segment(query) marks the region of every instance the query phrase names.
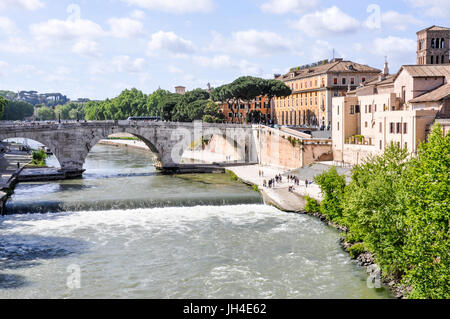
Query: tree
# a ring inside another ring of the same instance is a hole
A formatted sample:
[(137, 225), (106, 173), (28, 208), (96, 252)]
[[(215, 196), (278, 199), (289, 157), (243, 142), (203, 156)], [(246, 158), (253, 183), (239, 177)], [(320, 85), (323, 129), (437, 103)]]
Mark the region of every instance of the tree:
[(44, 106), (45, 107), (39, 107), (41, 108), (37, 109), (37, 118), (44, 121), (50, 120), (54, 120), (56, 119), (56, 115), (54, 110), (48, 107)]
[(419, 145), (417, 157), (412, 159), (404, 174), (404, 177), (400, 183), (407, 217), (406, 222), (406, 238), (404, 247), (405, 259), (401, 266), (405, 274), (404, 283), (411, 287), (410, 298), (450, 298), (450, 235), (449, 231), (450, 207), (450, 135), (443, 136), (441, 125), (435, 125), (431, 133), (428, 137), (428, 142)]
[(8, 104), (8, 101), (4, 98), (0, 96), (0, 118), (3, 118), (3, 114), (5, 106)]
[(173, 119), (174, 113), (176, 109), (176, 105), (177, 105), (181, 97), (181, 95), (177, 94), (170, 94), (172, 95), (167, 95), (162, 98), (158, 104), (158, 107), (160, 111), (162, 121), (172, 121)]
[(221, 123), (224, 121), (225, 117), (223, 113), (221, 108), (215, 103), (211, 101), (208, 101), (205, 108), (204, 109), (203, 121), (209, 123)]
[(263, 80), (261, 86), (262, 95), (267, 97), (269, 99), (269, 103), (271, 110), (271, 116), (273, 116), (272, 105), (272, 101), (274, 97), (285, 97), (289, 96), (293, 93), (292, 92), (291, 88), (287, 86), (284, 82), (277, 80), (272, 79), (268, 80)]
[(249, 108), (249, 103), (257, 97), (262, 95), (262, 89), (263, 79), (249, 76), (245, 76), (237, 79), (230, 84), (230, 88), (231, 94), (237, 101), (241, 100), (245, 102), (245, 120), (248, 116)]
[(13, 121), (18, 120), (22, 121), (23, 120), (27, 117), (31, 117), (34, 113), (34, 106), (26, 102), (20, 101), (7, 101), (3, 111), (3, 117), (0, 118), (3, 120), (11, 120)]
[(167, 96), (172, 95), (172, 93), (168, 91), (159, 89), (154, 92), (148, 96), (146, 104), (146, 108), (149, 115), (152, 116), (161, 116), (161, 110), (159, 106), (159, 104), (164, 97)]
[(342, 216), (342, 202), (346, 184), (345, 176), (338, 174), (336, 167), (332, 166), (329, 171), (325, 172), (320, 175), (316, 176), (314, 180), (320, 186), (323, 196), (323, 200), (321, 204), (321, 210), (322, 214), (326, 215), (331, 220), (339, 220)]

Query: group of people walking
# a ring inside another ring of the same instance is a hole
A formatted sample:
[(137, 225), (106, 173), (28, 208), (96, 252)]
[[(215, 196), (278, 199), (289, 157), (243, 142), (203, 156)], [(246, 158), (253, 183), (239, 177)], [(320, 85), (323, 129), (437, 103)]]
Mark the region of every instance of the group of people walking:
[[(280, 173), (273, 178), (268, 180), (268, 181), (264, 179), (263, 183), (263, 187), (273, 188), (276, 187), (277, 182), (278, 183), (283, 183), (283, 178)], [(300, 186), (300, 179), (296, 176), (292, 175), (288, 175), (287, 177), (288, 183), (292, 183), (297, 186)], [(264, 177), (264, 172), (260, 170), (259, 173), (259, 177)], [(291, 193), (294, 189), (294, 186), (290, 185), (288, 188)], [(308, 180), (305, 180), (305, 188), (307, 188), (309, 183)]]

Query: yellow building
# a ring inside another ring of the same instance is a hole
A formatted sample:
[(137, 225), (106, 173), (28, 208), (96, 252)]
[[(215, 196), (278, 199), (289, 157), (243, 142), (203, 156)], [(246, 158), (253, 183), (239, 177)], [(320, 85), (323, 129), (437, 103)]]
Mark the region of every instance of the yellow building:
[(334, 59), (331, 61), (324, 61), (310, 65), (291, 69), (290, 72), (284, 75), (276, 75), (275, 79), (282, 81), (292, 89), (293, 93), (289, 97), (281, 98), (275, 98), (273, 102), (273, 117), (278, 125), (299, 126), (326, 129), (331, 130), (332, 116), (332, 97), (344, 96), (349, 89), (356, 89), (360, 84), (381, 73), (381, 70), (342, 59)]

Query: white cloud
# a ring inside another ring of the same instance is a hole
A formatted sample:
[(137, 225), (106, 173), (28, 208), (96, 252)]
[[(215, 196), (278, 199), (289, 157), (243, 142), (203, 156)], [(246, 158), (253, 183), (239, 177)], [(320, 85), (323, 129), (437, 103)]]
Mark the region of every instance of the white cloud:
[(172, 13), (179, 13), (202, 12), (210, 12), (213, 8), (213, 0), (121, 0), (131, 5), (135, 5), (145, 9), (155, 10), (167, 12)]
[(5, 62), (0, 60), (0, 74), (1, 76), (5, 76), (7, 72), (6, 71), (6, 67), (7, 69), (9, 65), (7, 65), (9, 64)]
[(130, 56), (123, 55), (121, 56), (117, 56), (112, 59), (112, 64), (118, 72), (123, 73), (139, 73), (143, 72), (146, 67), (147, 63), (146, 63), (145, 59), (139, 58), (137, 58), (133, 60)]
[(247, 61), (247, 60), (234, 61), (230, 56), (226, 55), (219, 55), (211, 58), (202, 56), (197, 56), (193, 57), (193, 61), (200, 66), (205, 68), (216, 69), (237, 69), (241, 74), (246, 75), (262, 75), (262, 69), (256, 65)]
[(95, 41), (87, 39), (82, 39), (78, 41), (77, 41), (72, 48), (72, 52), (76, 53), (80, 55), (93, 56), (99, 56), (101, 55), (99, 49), (98, 43)]
[(48, 82), (60, 82), (69, 80), (73, 80), (70, 76), (72, 72), (70, 68), (63, 66), (58, 66), (57, 68), (51, 71), (48, 75), (44, 77), (44, 80)]
[(251, 56), (269, 56), (279, 52), (286, 53), (291, 52), (293, 48), (293, 45), (290, 40), (279, 35), (273, 32), (252, 30), (248, 30), (244, 31), (239, 31), (232, 33), (231, 39), (227, 39), (220, 34), (213, 31), (213, 40), (209, 46), (209, 50), (233, 53), (239, 52)]
[(17, 32), (18, 31), (16, 26), (14, 22), (10, 19), (7, 17), (0, 16), (0, 33), (3, 34), (8, 35), (8, 36)]
[(348, 15), (335, 6), (334, 6), (322, 11), (316, 11), (315, 13), (307, 14), (302, 17), (298, 21), (291, 23), (291, 26), (296, 29), (303, 31), (311, 36), (336, 35), (356, 32), (360, 26), (360, 22), (354, 18)]
[(384, 13), (383, 13), (381, 17), (381, 20), (384, 25), (389, 28), (393, 28), (399, 31), (407, 31), (410, 25), (416, 26), (422, 24), (422, 21), (418, 19), (411, 15), (401, 14), (395, 11), (389, 11)]
[(407, 0), (413, 7), (422, 9), (424, 13), (428, 16), (436, 18), (436, 17), (443, 18), (448, 18), (450, 15), (450, 0)]
[(5, 9), (14, 8), (14, 7), (22, 9), (31, 10), (36, 10), (44, 6), (43, 2), (39, 0), (0, 0), (0, 10)]
[(316, 40), (313, 46), (312, 51), (312, 59), (313, 61), (317, 61), (325, 59), (330, 59), (331, 55), (332, 57), (332, 53), (333, 47), (327, 41), (321, 40)]
[(162, 51), (167, 52), (179, 57), (184, 56), (195, 51), (195, 47), (192, 41), (183, 39), (177, 35), (173, 32), (168, 32), (160, 31), (153, 34), (151, 40), (148, 44), (148, 55), (155, 55)]
[(7, 41), (3, 43), (0, 47), (0, 51), (1, 51), (9, 53), (21, 54), (30, 53), (34, 51), (34, 49), (32, 45), (27, 41), (21, 38), (15, 37), (9, 37)]
[(183, 71), (179, 68), (175, 66), (171, 65), (169, 65), (168, 68), (168, 70), (170, 73), (177, 74), (183, 73)]
[(409, 53), (415, 53), (416, 47), (416, 41), (411, 39), (405, 38), (401, 38), (393, 36), (391, 36), (384, 38), (376, 38), (374, 42), (374, 48), (373, 52), (377, 55), (384, 56), (393, 57), (393, 59), (397, 59), (401, 57), (403, 61), (403, 64), (407, 64), (407, 60), (403, 58)]
[(297, 13), (302, 12), (308, 9), (316, 6), (319, 2), (319, 0), (270, 0), (262, 4), (260, 8), (263, 12), (277, 14), (283, 14), (293, 12)]
[(135, 10), (131, 13), (130, 17), (134, 19), (143, 20), (146, 16), (145, 12), (141, 10)]
[(105, 33), (101, 26), (92, 21), (83, 19), (67, 20), (62, 20), (52, 19), (45, 22), (31, 25), (30, 28), (31, 33), (38, 42), (42, 45), (47, 46), (55, 44), (55, 42), (85, 39), (94, 39), (105, 35)]
[(144, 27), (142, 22), (140, 21), (129, 18), (112, 18), (108, 20), (108, 24), (109, 24), (111, 29), (110, 34), (115, 37), (122, 38), (130, 38), (134, 36), (138, 36), (144, 34)]

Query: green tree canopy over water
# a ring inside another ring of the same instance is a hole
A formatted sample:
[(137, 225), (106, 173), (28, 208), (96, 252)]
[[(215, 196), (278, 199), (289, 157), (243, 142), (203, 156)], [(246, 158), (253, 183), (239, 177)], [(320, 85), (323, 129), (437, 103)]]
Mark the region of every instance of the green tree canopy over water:
[(347, 240), (353, 243), (363, 242), (365, 248), (374, 253), (376, 260), (387, 277), (401, 280), (406, 289), (407, 296), (411, 298), (450, 298), (450, 246), (449, 233), (450, 211), (449, 206), (450, 198), (450, 134), (444, 136), (440, 125), (435, 125), (427, 141), (419, 145), (417, 156), (411, 158), (406, 150), (393, 146), (389, 147), (382, 155), (368, 158), (365, 163), (353, 169), (351, 182), (347, 185), (343, 184), (343, 178), (333, 169), (317, 177), (316, 181), (321, 188), (324, 198), (320, 209), (328, 218), (348, 227)]

